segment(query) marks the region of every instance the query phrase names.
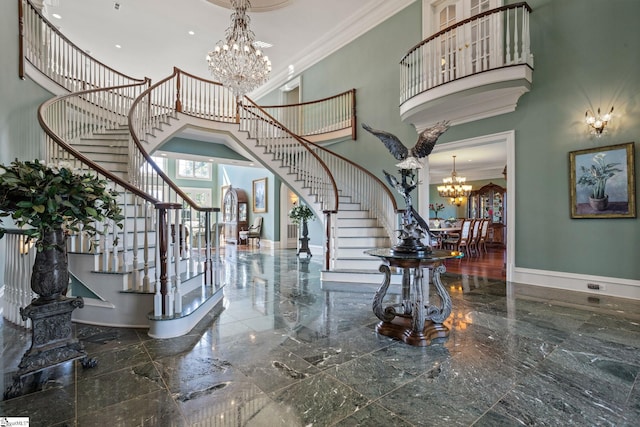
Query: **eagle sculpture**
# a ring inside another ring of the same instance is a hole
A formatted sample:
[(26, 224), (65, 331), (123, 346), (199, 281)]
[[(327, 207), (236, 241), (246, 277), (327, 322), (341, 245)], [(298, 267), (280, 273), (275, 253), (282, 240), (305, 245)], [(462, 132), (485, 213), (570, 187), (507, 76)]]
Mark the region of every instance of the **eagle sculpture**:
[(380, 139), (385, 146), (395, 158), (402, 162), (396, 165), (401, 169), (416, 169), (422, 167), (418, 159), (424, 158), (430, 154), (434, 147), (440, 135), (446, 131), (449, 126), (447, 121), (439, 122), (420, 133), (417, 141), (413, 148), (409, 149), (394, 135), (384, 131), (374, 129), (364, 123), (362, 125), (363, 128)]
[(425, 237), (432, 236), (428, 224), (413, 207), (411, 193), (417, 187), (416, 170), (422, 167), (420, 159), (428, 156), (432, 151), (440, 135), (448, 129), (448, 121), (437, 123), (419, 134), (416, 144), (409, 150), (396, 136), (384, 131), (376, 130), (363, 123), (362, 127), (366, 130), (380, 139), (396, 160), (401, 162), (395, 165), (400, 169), (401, 179), (399, 180), (394, 176), (383, 170), (386, 179), (389, 185), (401, 194), (405, 200), (406, 208), (402, 215), (402, 228), (399, 235), (400, 243), (392, 247), (395, 252), (414, 253), (431, 250), (429, 246), (425, 246), (422, 241)]

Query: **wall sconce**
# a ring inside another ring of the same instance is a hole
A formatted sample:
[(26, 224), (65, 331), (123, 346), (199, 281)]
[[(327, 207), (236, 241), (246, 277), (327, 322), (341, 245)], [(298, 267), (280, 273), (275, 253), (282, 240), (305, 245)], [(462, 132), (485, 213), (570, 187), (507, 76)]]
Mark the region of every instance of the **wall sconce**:
[(614, 108), (612, 107), (609, 113), (605, 114), (601, 116), (601, 111), (599, 107), (597, 111), (597, 115), (595, 115), (589, 110), (586, 111), (585, 116), (585, 121), (590, 128), (590, 133), (599, 137), (600, 137), (605, 130), (608, 123), (611, 119)]

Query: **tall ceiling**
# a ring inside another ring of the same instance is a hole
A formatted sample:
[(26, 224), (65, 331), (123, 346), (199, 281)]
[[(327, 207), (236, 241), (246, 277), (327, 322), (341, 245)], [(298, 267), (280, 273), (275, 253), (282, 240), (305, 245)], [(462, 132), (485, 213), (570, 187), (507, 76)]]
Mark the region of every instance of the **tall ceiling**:
[[(45, 16), (71, 40), (94, 57), (115, 69), (136, 78), (149, 77), (155, 82), (171, 74), (174, 66), (204, 78), (210, 78), (205, 57), (225, 35), (225, 30), (229, 27), (232, 10), (228, 8), (229, 0), (45, 0)], [(263, 50), (272, 62), (271, 78), (263, 92), (271, 87), (278, 87), (286, 82), (291, 64), (295, 75), (415, 1), (414, 0), (254, 0), (250, 3), (255, 7), (249, 10), (250, 26), (257, 40), (274, 45)]]
[[(46, 16), (67, 38), (105, 64), (132, 77), (149, 77), (155, 82), (171, 74), (175, 66), (200, 77), (210, 78), (205, 57), (219, 39), (223, 39), (230, 20), (229, 0), (44, 0)], [(250, 26), (258, 41), (269, 43), (274, 46), (263, 49), (274, 65), (269, 82), (251, 94), (254, 98), (283, 85), (286, 81), (417, 0), (252, 0), (252, 8), (249, 12)], [(502, 170), (506, 161), (503, 147), (487, 145), (482, 148), (466, 149), (457, 153), (447, 152), (434, 152), (429, 158), (431, 178), (438, 180), (450, 174), (452, 169), (452, 153), (457, 155), (456, 168), (460, 175), (473, 168), (478, 179)]]

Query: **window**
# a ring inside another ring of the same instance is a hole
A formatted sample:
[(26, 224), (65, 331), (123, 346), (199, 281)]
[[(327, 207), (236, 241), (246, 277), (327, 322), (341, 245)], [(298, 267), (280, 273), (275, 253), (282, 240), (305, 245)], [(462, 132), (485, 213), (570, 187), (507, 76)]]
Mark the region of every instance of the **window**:
[[(167, 164), (167, 158), (165, 157), (155, 156), (151, 156), (152, 161), (158, 166), (161, 171), (166, 172)], [(154, 169), (151, 167), (149, 163), (145, 162), (142, 167), (144, 172), (144, 173), (149, 174), (153, 173)]]
[(188, 197), (201, 207), (212, 207), (212, 189), (200, 188), (183, 187), (182, 189)]
[(177, 173), (178, 177), (184, 178), (199, 179), (211, 179), (211, 163), (202, 161), (186, 160), (182, 159), (178, 159), (177, 164)]

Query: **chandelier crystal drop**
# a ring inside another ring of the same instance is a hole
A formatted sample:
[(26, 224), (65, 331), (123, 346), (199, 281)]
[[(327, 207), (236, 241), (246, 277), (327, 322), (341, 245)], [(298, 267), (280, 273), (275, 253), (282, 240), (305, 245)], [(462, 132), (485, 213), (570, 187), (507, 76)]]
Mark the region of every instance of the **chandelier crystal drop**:
[(225, 31), (225, 40), (220, 40), (206, 58), (210, 70), (215, 79), (233, 91), (237, 97), (241, 97), (266, 82), (271, 71), (271, 62), (255, 45), (255, 35), (249, 28), (250, 18), (246, 12), (251, 6), (249, 0), (230, 0), (234, 11), (231, 16), (231, 26)]
[(453, 170), (451, 176), (443, 179), (443, 185), (437, 187), (437, 190), (440, 197), (450, 198), (452, 202), (458, 206), (462, 203), (462, 198), (470, 195), (473, 186), (465, 184), (466, 178), (457, 175), (455, 167), (455, 160), (456, 156), (453, 156)]

